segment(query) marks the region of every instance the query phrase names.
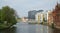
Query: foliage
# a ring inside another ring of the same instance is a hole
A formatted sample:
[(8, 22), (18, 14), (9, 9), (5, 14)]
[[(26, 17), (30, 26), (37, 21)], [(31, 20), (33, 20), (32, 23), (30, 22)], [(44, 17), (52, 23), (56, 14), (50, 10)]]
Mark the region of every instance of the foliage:
[(1, 23), (0, 27), (2, 25), (7, 26), (11, 26), (15, 24), (16, 24), (17, 20), (16, 22), (16, 14), (14, 9), (9, 7), (10, 6), (4, 6), (4, 8), (3, 6), (1, 10), (0, 8), (0, 25)]

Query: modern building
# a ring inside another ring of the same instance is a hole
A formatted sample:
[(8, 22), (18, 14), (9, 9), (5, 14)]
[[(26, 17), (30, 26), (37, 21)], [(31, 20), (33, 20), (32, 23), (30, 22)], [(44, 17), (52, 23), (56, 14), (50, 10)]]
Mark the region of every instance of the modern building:
[(39, 12), (42, 12), (44, 10), (37, 10), (39, 11), (34, 10), (33, 11), (29, 11), (28, 14), (28, 18), (29, 20), (34, 19), (35, 19), (35, 14)]
[(35, 20), (38, 22), (43, 22), (43, 15), (40, 11), (40, 13), (37, 13), (35, 16)]
[[(47, 22), (47, 16), (48, 18), (47, 14), (48, 15), (46, 11), (42, 11), (44, 12), (40, 12), (35, 15), (35, 20), (39, 22), (44, 22), (42, 21)], [(44, 20), (43, 21), (43, 19), (44, 19)]]
[(28, 14), (28, 19), (35, 19), (36, 10), (32, 10), (34, 11), (29, 11)]
[(48, 19), (48, 11), (45, 11), (43, 12), (45, 21), (46, 23)]
[(57, 3), (57, 6), (56, 4), (55, 8), (52, 13), (53, 17), (54, 27), (59, 28), (60, 28), (60, 4)]

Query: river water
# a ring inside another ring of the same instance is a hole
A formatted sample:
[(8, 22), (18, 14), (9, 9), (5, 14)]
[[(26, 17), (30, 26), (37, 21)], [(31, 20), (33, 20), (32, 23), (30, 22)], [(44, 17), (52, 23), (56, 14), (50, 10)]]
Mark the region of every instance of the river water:
[(47, 26), (42, 25), (38, 24), (31, 24), (20, 22), (18, 22), (15, 26), (15, 27), (7, 29), (1, 30), (0, 29), (0, 33), (60, 33), (60, 30), (57, 29), (53, 29)]

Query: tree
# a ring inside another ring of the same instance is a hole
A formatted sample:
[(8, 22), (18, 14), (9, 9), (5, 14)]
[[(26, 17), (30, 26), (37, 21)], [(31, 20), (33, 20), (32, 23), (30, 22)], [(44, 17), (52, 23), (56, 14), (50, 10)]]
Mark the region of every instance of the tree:
[(0, 23), (1, 21), (1, 8), (0, 10)]
[(15, 24), (16, 24), (17, 20), (16, 22), (16, 14), (14, 9), (9, 7), (10, 6), (6, 6), (2, 7), (2, 8), (0, 12), (0, 19), (3, 23), (0, 24), (5, 24), (7, 26), (11, 26)]

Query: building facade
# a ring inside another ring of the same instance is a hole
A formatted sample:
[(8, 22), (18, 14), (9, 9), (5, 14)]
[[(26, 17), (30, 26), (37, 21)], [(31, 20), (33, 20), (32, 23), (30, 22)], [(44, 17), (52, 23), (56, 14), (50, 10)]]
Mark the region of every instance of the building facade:
[(52, 13), (53, 15), (53, 17), (54, 27), (59, 28), (60, 28), (60, 4), (57, 3), (56, 7), (55, 8)]
[(34, 19), (35, 19), (35, 14), (39, 12), (42, 12), (44, 10), (37, 10), (39, 11), (34, 10), (33, 11), (29, 11), (28, 14), (28, 19), (31, 19), (29, 20)]
[(52, 25), (53, 21), (52, 11), (48, 11), (48, 25)]
[(28, 19), (35, 19), (36, 10), (32, 10), (34, 11), (29, 11), (28, 14)]
[[(48, 15), (46, 11), (42, 11), (44, 12), (40, 12), (35, 15), (35, 20), (39, 22), (44, 22), (42, 21), (47, 22), (47, 19)], [(43, 21), (43, 19), (44, 19), (44, 20)]]

